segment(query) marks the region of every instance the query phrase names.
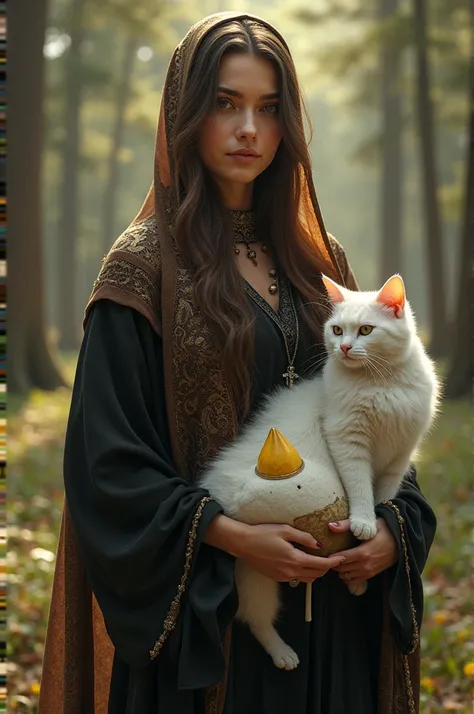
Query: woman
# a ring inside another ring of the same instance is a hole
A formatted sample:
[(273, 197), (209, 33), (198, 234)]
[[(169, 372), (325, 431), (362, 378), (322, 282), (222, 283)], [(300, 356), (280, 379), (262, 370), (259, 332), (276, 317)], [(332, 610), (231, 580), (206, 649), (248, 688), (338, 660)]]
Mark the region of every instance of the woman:
[[(45, 659), (40, 714), (158, 714), (315, 714), (417, 712), (418, 703), (419, 628), (422, 612), (421, 572), (435, 531), (435, 519), (410, 472), (394, 502), (377, 508), (379, 531), (373, 540), (327, 560), (306, 554), (292, 544), (316, 545), (308, 535), (282, 525), (245, 526), (229, 519), (196, 481), (208, 461), (231, 440), (268, 391), (306, 376), (322, 362), (321, 328), (326, 312), (321, 270), (350, 287), (357, 287), (341, 247), (326, 234), (314, 191), (294, 65), (283, 37), (266, 22), (245, 14), (221, 13), (196, 24), (175, 51), (168, 70), (157, 135), (154, 183), (137, 218), (114, 245), (103, 266), (89, 302), (66, 439), (65, 476), (67, 502), (61, 535)], [(233, 574), (234, 556), (246, 558), (258, 569), (279, 581), (313, 581), (313, 624), (303, 622), (304, 587), (285, 587), (281, 635), (297, 649), (302, 663), (292, 672), (278, 670), (244, 625), (232, 622), (237, 605)], [(359, 599), (349, 595), (345, 581), (371, 577), (369, 592)], [(330, 526), (334, 531), (348, 528), (345, 522)]]

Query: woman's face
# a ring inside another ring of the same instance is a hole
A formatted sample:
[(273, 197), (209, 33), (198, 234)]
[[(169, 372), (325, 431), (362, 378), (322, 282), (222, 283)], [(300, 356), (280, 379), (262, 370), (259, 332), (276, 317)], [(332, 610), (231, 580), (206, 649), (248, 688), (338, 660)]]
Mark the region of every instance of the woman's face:
[(259, 56), (241, 53), (229, 53), (223, 57), (219, 68), (217, 96), (215, 106), (205, 119), (201, 128), (199, 140), (200, 157), (219, 187), (225, 204), (231, 209), (246, 209), (251, 207), (253, 180), (271, 164), (282, 138), (279, 116), (279, 92), (277, 71), (271, 62)]

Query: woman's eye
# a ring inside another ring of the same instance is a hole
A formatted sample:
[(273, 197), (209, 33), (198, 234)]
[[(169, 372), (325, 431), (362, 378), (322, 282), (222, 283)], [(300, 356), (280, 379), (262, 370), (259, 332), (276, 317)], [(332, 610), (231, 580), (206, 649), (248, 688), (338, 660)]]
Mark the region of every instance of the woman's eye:
[(271, 115), (277, 115), (279, 112), (279, 108), (278, 104), (268, 104), (263, 107), (264, 112), (267, 113)]
[(333, 333), (338, 336), (342, 335), (343, 333), (343, 329), (338, 326), (333, 326)]
[(232, 105), (231, 101), (227, 98), (222, 97), (218, 98), (217, 103), (218, 108), (223, 109), (225, 109), (232, 106)]
[(359, 332), (360, 335), (365, 336), (369, 335), (373, 330), (374, 329), (373, 326), (368, 325), (364, 325), (360, 327)]

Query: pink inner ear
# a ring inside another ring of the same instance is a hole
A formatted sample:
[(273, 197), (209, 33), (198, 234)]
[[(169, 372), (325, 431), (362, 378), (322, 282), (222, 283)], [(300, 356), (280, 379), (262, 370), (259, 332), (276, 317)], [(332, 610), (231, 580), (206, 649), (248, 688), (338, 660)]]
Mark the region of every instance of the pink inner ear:
[(403, 281), (400, 276), (396, 275), (389, 279), (381, 289), (377, 297), (377, 301), (387, 307), (393, 309), (395, 316), (398, 317), (400, 311), (403, 311), (405, 304), (405, 290)]
[(328, 293), (329, 299), (334, 303), (340, 303), (344, 301), (344, 296), (339, 288), (336, 283), (329, 278), (322, 274), (322, 281), (325, 286)]

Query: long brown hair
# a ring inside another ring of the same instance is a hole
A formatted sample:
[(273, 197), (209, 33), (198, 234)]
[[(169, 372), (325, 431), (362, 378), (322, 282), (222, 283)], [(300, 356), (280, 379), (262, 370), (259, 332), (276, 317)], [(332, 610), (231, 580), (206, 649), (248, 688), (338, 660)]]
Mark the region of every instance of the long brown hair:
[(198, 152), (198, 140), (201, 123), (216, 102), (219, 66), (224, 53), (243, 52), (258, 54), (273, 63), (279, 76), (282, 141), (271, 165), (256, 179), (254, 187), (254, 211), (259, 235), (270, 241), (280, 265), (301, 296), (299, 311), (317, 342), (321, 340), (321, 325), (327, 313), (320, 276), (323, 264), (315, 242), (299, 218), (302, 174), (311, 171), (311, 161), (305, 134), (303, 116), (304, 107), (292, 58), (287, 48), (271, 29), (255, 20), (245, 18), (220, 24), (204, 37), (197, 51), (178, 107), (172, 142), (177, 194), (180, 198), (175, 228), (177, 245), (192, 269), (195, 298), (222, 347), (225, 372), (239, 413), (243, 416), (248, 412), (251, 395), (249, 372), (253, 353), (254, 314), (242, 288), (242, 280), (234, 259), (229, 211), (220, 202), (216, 186), (202, 162)]

